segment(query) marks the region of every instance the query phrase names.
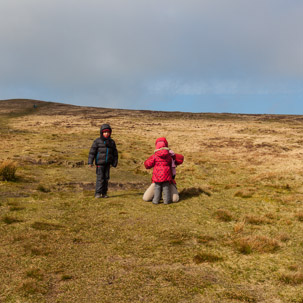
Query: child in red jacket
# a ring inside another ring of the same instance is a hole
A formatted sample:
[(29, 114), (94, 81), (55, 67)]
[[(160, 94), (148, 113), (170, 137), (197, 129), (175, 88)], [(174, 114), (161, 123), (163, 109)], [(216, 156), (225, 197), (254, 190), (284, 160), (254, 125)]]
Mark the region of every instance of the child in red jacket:
[[(172, 158), (172, 168), (171, 166), (173, 180), (170, 184), (171, 200), (173, 202), (178, 202), (179, 200), (179, 194), (177, 188), (175, 179), (176, 171), (176, 166), (178, 166), (182, 164), (184, 160), (184, 156), (181, 154), (175, 154), (172, 150), (168, 150)], [(153, 182), (147, 189), (144, 193), (143, 197), (142, 197), (144, 201), (148, 202), (152, 201), (154, 194), (155, 183)]]
[(171, 168), (172, 162), (172, 158), (169, 152), (168, 144), (167, 139), (163, 137), (156, 140), (156, 148), (155, 153), (144, 162), (145, 167), (148, 169), (153, 168), (152, 180), (155, 184), (154, 194), (153, 201), (154, 204), (158, 204), (160, 200), (161, 196), (161, 192), (163, 192), (163, 198), (164, 204), (170, 204), (171, 202), (170, 184), (173, 180)]

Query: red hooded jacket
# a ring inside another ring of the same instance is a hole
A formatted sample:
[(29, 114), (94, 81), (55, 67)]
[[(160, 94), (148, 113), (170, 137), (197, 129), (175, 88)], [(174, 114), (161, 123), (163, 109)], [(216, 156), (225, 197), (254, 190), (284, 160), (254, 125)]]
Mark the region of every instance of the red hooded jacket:
[(168, 143), (166, 139), (167, 138), (161, 137), (156, 140), (156, 144), (155, 144), (157, 149), (154, 154), (145, 161), (144, 164), (147, 169), (153, 168), (153, 172), (152, 179), (153, 182), (170, 182), (173, 180), (172, 175), (171, 169), (172, 159), (168, 149)]
[(153, 182), (165, 182), (169, 181), (170, 183), (173, 179), (172, 178), (171, 167), (172, 159), (167, 149), (161, 149), (155, 152), (155, 153), (145, 161), (144, 164), (147, 170), (148, 169), (153, 168), (153, 172), (152, 179)]

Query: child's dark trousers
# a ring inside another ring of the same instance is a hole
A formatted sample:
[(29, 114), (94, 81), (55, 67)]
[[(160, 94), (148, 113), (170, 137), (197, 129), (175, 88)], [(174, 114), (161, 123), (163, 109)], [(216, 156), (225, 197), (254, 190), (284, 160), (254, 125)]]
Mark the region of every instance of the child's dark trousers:
[(110, 177), (110, 165), (108, 164), (104, 165), (101, 165), (96, 167), (96, 185), (95, 194), (97, 194), (106, 195), (108, 190), (108, 181)]

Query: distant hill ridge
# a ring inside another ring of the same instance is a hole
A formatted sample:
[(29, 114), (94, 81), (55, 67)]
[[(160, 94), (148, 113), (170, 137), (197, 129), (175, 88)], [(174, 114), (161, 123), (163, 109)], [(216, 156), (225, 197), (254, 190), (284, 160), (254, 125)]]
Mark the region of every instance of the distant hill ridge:
[(133, 115), (137, 117), (148, 115), (152, 115), (156, 118), (172, 118), (197, 119), (201, 118), (231, 120), (235, 119), (264, 120), (279, 120), (288, 119), (301, 121), (303, 118), (299, 115), (266, 114), (252, 114), (230, 113), (211, 113), (205, 112), (197, 113), (174, 111), (162, 111), (144, 110), (124, 109), (100, 107), (82, 106), (63, 103), (30, 99), (7, 99), (3, 100), (0, 100), (0, 114), (10, 113), (18, 111), (22, 111), (32, 109), (36, 104), (40, 114), (53, 115), (59, 115), (63, 113), (67, 115), (85, 114), (100, 113), (104, 114), (105, 113), (119, 115)]

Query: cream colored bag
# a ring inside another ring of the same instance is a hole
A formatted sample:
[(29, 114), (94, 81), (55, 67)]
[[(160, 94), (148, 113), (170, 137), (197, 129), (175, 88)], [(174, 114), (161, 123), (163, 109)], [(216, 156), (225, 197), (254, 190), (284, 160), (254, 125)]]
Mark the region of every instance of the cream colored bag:
[(147, 202), (152, 201), (154, 194), (155, 183), (152, 183), (145, 192), (143, 196), (143, 200)]
[[(147, 202), (152, 201), (154, 194), (155, 183), (152, 183), (145, 192), (143, 196), (143, 200)], [(172, 184), (171, 183), (170, 187), (172, 202), (178, 202), (179, 200), (179, 196), (178, 191), (176, 185)]]

